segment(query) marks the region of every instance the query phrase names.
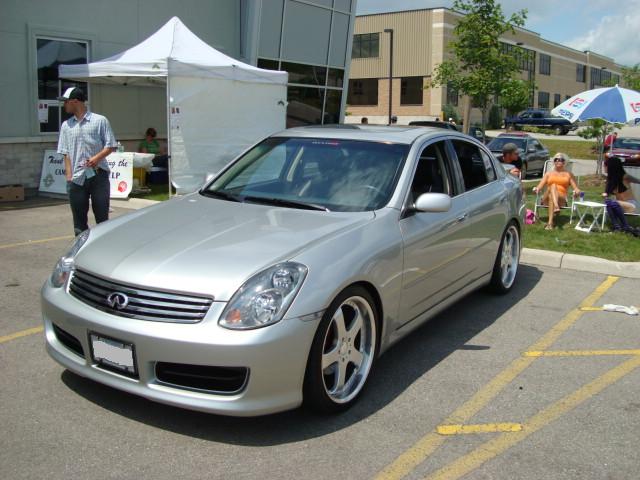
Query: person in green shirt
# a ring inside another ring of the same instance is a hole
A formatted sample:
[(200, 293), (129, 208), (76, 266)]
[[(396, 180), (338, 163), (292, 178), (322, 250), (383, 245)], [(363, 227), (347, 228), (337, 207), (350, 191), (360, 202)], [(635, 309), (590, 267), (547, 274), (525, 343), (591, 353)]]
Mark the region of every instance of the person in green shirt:
[(140, 142), (138, 149), (139, 153), (151, 153), (157, 155), (161, 153), (160, 143), (154, 138), (158, 135), (154, 128), (150, 127), (146, 131), (144, 140)]

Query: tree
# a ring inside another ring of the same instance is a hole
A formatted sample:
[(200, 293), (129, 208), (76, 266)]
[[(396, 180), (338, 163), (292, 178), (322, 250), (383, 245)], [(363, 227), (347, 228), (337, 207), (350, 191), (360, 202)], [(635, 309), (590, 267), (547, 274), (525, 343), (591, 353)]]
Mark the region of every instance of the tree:
[(494, 0), (454, 0), (453, 9), (464, 13), (455, 28), (455, 39), (449, 45), (453, 55), (451, 59), (447, 59), (435, 68), (431, 86), (446, 85), (471, 98), (473, 103), (482, 110), (482, 126), (486, 123), (487, 113), (494, 96), (499, 94), (515, 77), (520, 70), (516, 59), (511, 53), (505, 52), (499, 38), (507, 32), (515, 33), (514, 27), (523, 26), (527, 14), (525, 9), (511, 15), (510, 19), (505, 19), (501, 6)]
[(507, 110), (507, 114), (510, 116), (514, 115), (528, 107), (530, 103), (531, 95), (534, 86), (531, 81), (526, 81), (515, 78), (505, 82), (500, 92), (500, 105)]
[(624, 83), (625, 87), (633, 90), (640, 91), (640, 64), (636, 64), (635, 66), (631, 67), (622, 67), (622, 76)]

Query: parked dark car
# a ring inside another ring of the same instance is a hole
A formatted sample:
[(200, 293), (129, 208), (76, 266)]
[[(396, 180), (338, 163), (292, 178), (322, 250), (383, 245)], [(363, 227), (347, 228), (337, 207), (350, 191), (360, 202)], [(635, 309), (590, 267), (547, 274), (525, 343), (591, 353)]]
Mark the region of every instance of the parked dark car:
[(519, 156), (523, 163), (521, 172), (521, 179), (533, 173), (542, 174), (545, 162), (549, 159), (549, 150), (531, 135), (524, 133), (510, 133), (508, 134), (500, 134), (490, 142), (487, 146), (498, 160), (502, 161), (502, 150), (505, 144), (509, 143), (513, 143), (517, 145), (519, 150)]
[[(433, 127), (447, 129), (452, 130), (461, 131), (460, 127), (449, 122), (421, 120), (422, 121), (413, 121), (409, 122), (409, 126), (418, 126)], [(483, 143), (487, 143), (484, 131), (481, 127), (471, 126), (469, 129), (469, 135)]]
[(570, 131), (576, 128), (576, 125), (561, 117), (553, 116), (548, 110), (540, 109), (528, 109), (513, 117), (509, 117), (505, 119), (505, 128), (513, 128), (518, 130), (523, 126), (533, 126), (543, 128), (549, 128), (553, 129), (556, 135), (565, 135)]

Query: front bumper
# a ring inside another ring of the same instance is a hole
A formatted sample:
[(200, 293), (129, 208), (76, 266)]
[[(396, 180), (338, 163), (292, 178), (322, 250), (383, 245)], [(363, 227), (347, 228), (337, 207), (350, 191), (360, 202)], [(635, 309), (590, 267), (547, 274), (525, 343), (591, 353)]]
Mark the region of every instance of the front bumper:
[[(319, 320), (319, 315), (297, 319), (287, 319), (267, 327), (246, 331), (234, 331), (222, 328), (216, 323), (226, 303), (214, 302), (204, 320), (196, 324), (167, 323), (130, 319), (111, 315), (93, 308), (68, 294), (64, 288), (53, 288), (47, 281), (42, 290), (42, 307), (47, 351), (52, 358), (69, 370), (103, 384), (162, 403), (199, 411), (236, 416), (247, 416), (268, 414), (297, 407), (302, 403), (302, 388), (308, 355)], [(159, 380), (156, 375), (156, 362), (225, 367), (244, 367), (248, 369), (248, 380), (238, 393), (223, 394), (171, 385)], [(104, 369), (91, 358), (89, 331), (135, 345), (138, 378), (132, 378)], [(75, 337), (82, 347), (82, 356), (68, 346), (70, 342), (61, 342), (52, 325)]]

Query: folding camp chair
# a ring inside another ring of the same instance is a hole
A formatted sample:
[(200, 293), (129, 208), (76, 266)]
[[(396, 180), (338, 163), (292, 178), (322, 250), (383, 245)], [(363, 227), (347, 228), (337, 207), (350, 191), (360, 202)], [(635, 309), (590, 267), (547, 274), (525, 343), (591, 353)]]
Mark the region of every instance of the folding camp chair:
[[(547, 206), (542, 203), (543, 193), (542, 191), (537, 191), (534, 206), (534, 213), (537, 219), (538, 217), (537, 212), (538, 208), (547, 208)], [(566, 205), (560, 209), (567, 209), (573, 211), (573, 203), (574, 199), (573, 192), (568, 192), (567, 205)], [(552, 159), (548, 159), (545, 163), (543, 168), (542, 177), (548, 172), (554, 168), (554, 163)], [(570, 161), (565, 164), (565, 171), (572, 172), (573, 161)]]

